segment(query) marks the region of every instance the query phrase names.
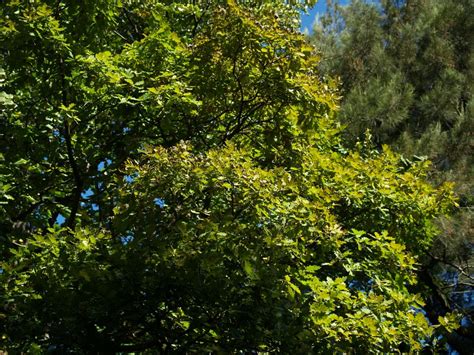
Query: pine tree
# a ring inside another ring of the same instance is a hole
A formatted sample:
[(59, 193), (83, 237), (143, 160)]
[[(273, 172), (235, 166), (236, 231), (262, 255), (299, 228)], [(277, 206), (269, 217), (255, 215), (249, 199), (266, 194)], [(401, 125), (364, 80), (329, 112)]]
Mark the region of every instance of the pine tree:
[[(474, 76), (474, 6), (473, 0), (385, 0), (378, 2), (354, 0), (347, 7), (328, 1), (328, 12), (315, 26), (311, 41), (319, 48), (322, 59), (320, 68), (324, 74), (340, 77), (343, 100), (339, 116), (347, 126), (347, 138), (354, 142), (369, 129), (376, 144), (389, 144), (410, 160), (429, 159), (433, 164), (431, 178), (435, 183), (454, 180), (459, 198), (459, 208), (455, 219), (438, 221), (442, 231), (432, 250), (426, 257), (426, 279), (431, 287), (432, 308), (441, 309), (441, 313), (457, 307), (472, 321), (472, 306), (457, 296), (464, 291), (469, 292), (473, 288), (472, 266), (474, 261), (472, 253), (473, 234), (474, 128), (474, 103), (472, 99)], [(445, 277), (447, 272), (455, 272), (458, 278), (455, 283)], [(440, 312), (435, 312), (432, 320), (436, 322)]]

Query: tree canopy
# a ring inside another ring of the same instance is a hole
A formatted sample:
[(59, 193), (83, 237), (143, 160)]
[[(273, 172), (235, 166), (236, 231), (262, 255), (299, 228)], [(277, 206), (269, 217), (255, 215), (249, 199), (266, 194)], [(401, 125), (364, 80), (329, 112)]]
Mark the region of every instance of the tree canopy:
[(438, 325), (432, 327), (423, 314), (424, 297), (417, 283), (418, 259), (437, 233), (431, 219), (451, 210), (455, 200), (449, 184), (435, 187), (426, 182), (427, 161), (409, 162), (386, 147), (376, 151), (367, 139), (347, 150), (341, 140), (341, 128), (334, 117), (339, 98), (335, 82), (319, 74), (317, 52), (298, 31), (297, 15), (305, 4), (280, 1), (253, 2), (115, 1), (50, 1), (20, 2), (12, 0), (0, 4), (1, 123), (0, 208), (1, 247), (0, 298), (0, 344), (4, 350), (30, 352), (272, 352), (297, 353), (419, 351), (438, 347), (438, 335), (455, 327), (452, 314), (440, 317)]
[(429, 179), (437, 184), (443, 181), (454, 181), (460, 204), (454, 219), (438, 219), (442, 231), (423, 260), (423, 278), (430, 289), (430, 298), (426, 309), (431, 321), (436, 324), (438, 315), (451, 309), (460, 309), (465, 316), (461, 339), (453, 339), (458, 350), (470, 353), (474, 350), (473, 303), (474, 277), (472, 270), (474, 259), (473, 209), (474, 175), (474, 114), (472, 97), (474, 77), (474, 23), (473, 19), (474, 3), (470, 0), (410, 0), (354, 1), (347, 6), (340, 6), (337, 1), (330, 2), (327, 12), (316, 25), (311, 38), (322, 57), (319, 68), (323, 74), (340, 78), (343, 98), (338, 118), (348, 126), (344, 133), (347, 141), (355, 142), (367, 129), (371, 130), (374, 143), (378, 145), (389, 144), (409, 160), (430, 159), (433, 163)]

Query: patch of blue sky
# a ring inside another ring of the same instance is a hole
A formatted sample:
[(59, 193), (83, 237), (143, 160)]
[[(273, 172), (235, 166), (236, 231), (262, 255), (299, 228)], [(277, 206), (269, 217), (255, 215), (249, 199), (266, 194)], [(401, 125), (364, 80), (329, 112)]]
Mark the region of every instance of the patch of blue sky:
[(447, 353), (450, 355), (459, 355), (461, 354), (457, 351), (453, 349), (452, 348), (448, 343), (447, 346)]
[(361, 292), (365, 293), (371, 290), (375, 282), (373, 279), (369, 279), (368, 281), (350, 280), (347, 284), (347, 285), (350, 289), (357, 290)]
[(134, 240), (134, 237), (131, 235), (128, 235), (120, 237), (120, 240), (123, 245), (127, 245), (128, 244)]
[(457, 272), (453, 271), (445, 271), (441, 273), (440, 276), (445, 282), (457, 285), (459, 280), (459, 276)]
[[(301, 13), (301, 24), (300, 31), (303, 33), (308, 34), (312, 33), (314, 23), (326, 12), (327, 6), (326, 0), (318, 0), (316, 5), (307, 11), (307, 13)], [(339, 3), (341, 5), (345, 5), (349, 4), (350, 0), (340, 0)]]
[(468, 327), (472, 325), (472, 321), (470, 320), (469, 316), (465, 316), (461, 319), (460, 323), (462, 327)]
[(451, 298), (454, 304), (457, 304), (462, 306), (463, 308), (468, 309), (474, 309), (474, 289), (468, 289), (466, 290), (456, 291), (451, 293)]
[(103, 171), (106, 167), (112, 163), (113, 162), (109, 159), (105, 159), (105, 160), (100, 162), (97, 167), (97, 169), (99, 172)]
[(91, 190), (90, 188), (86, 190), (81, 193), (82, 198), (87, 199), (93, 195), (93, 193), (92, 188)]
[(131, 183), (136, 179), (134, 178), (138, 177), (138, 173), (135, 173), (130, 175), (126, 175), (125, 174), (124, 179), (127, 183)]
[(58, 224), (60, 226), (64, 224), (66, 220), (66, 219), (62, 214), (58, 214), (58, 216), (56, 218), (55, 224)]
[(155, 198), (154, 200), (154, 204), (160, 207), (160, 208), (164, 208), (166, 206), (165, 201), (161, 198)]

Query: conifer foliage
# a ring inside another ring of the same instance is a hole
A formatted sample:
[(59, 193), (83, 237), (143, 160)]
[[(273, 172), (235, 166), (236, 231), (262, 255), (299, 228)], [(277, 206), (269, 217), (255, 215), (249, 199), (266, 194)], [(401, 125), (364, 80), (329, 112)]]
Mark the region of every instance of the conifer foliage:
[[(464, 324), (472, 324), (474, 307), (472, 300), (474, 293), (473, 217), (474, 175), (474, 103), (472, 99), (474, 76), (474, 3), (470, 0), (394, 0), (368, 1), (354, 0), (347, 6), (340, 6), (337, 1), (328, 1), (328, 11), (315, 26), (311, 41), (319, 48), (322, 58), (320, 68), (324, 74), (340, 77), (343, 100), (339, 118), (347, 125), (346, 138), (355, 142), (369, 128), (376, 144), (389, 144), (410, 160), (430, 159), (433, 163), (430, 178), (435, 184), (445, 181), (454, 181), (459, 198), (459, 208), (454, 219), (437, 221), (443, 230), (433, 247), (424, 258), (424, 279), (429, 287), (430, 301), (428, 316), (436, 324), (438, 315), (451, 309), (459, 308), (466, 318)], [(474, 349), (474, 329), (462, 328), (463, 336), (460, 347)]]
[(451, 210), (454, 200), (449, 184), (435, 188), (426, 182), (427, 163), (408, 163), (387, 148), (375, 151), (367, 140), (345, 150), (334, 114), (339, 101), (333, 81), (319, 77), (317, 53), (297, 31), (299, 24), (295, 19), (304, 4), (281, 1), (206, 2), (137, 0), (63, 1), (6, 1), (0, 4), (1, 125), (0, 206), (0, 301), (0, 347), (8, 352), (134, 352), (299, 353), (416, 351), (435, 346), (439, 334), (452, 330), (454, 314), (440, 318), (440, 324), (432, 327), (420, 311), (425, 299), (416, 291), (418, 260), (436, 235), (431, 219)]

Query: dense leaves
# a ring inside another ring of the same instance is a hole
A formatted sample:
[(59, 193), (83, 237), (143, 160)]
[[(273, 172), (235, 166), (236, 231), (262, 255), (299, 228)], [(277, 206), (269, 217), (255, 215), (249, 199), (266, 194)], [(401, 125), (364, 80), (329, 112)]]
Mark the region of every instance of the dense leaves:
[(437, 335), (453, 326), (449, 315), (433, 328), (420, 311), (425, 301), (417, 293), (417, 259), (437, 233), (430, 220), (448, 211), (454, 200), (448, 184), (435, 188), (425, 182), (427, 162), (409, 163), (385, 148), (379, 152), (364, 141), (348, 152), (339, 139), (340, 128), (333, 116), (338, 104), (334, 83), (318, 76), (316, 52), (298, 32), (294, 17), (303, 5), (276, 1), (254, 3), (229, 1), (225, 4), (106, 0), (92, 3), (7, 1), (0, 6), (2, 84), (1, 245), (0, 298), (2, 302), (0, 329), (2, 347), (10, 351), (100, 352), (273, 352), (296, 353), (420, 351), (423, 347), (436, 347)]
[[(432, 182), (453, 181), (460, 198), (460, 206), (453, 220), (439, 219), (442, 232), (424, 259), (423, 276), (431, 295), (427, 311), (432, 322), (436, 324), (438, 315), (459, 307), (465, 315), (465, 324), (472, 324), (474, 307), (472, 301), (474, 276), (472, 272), (473, 259), (473, 181), (474, 115), (472, 98), (474, 67), (474, 23), (473, 18), (474, 4), (471, 0), (441, 1), (422, 0), (404, 1), (386, 0), (375, 2), (354, 0), (347, 6), (340, 6), (336, 0), (329, 7), (327, 13), (315, 27), (311, 40), (320, 50), (322, 58), (320, 68), (325, 75), (340, 76), (343, 98), (339, 118), (347, 124), (345, 135), (349, 141), (355, 141), (369, 128), (376, 145), (389, 144), (410, 160), (429, 159), (433, 161), (430, 177)], [(464, 340), (455, 340), (457, 350), (471, 353), (474, 345), (470, 340), (474, 335), (474, 329), (462, 328)]]
[[(28, 326), (39, 344), (76, 345), (80, 349), (125, 351), (129, 344), (146, 344), (161, 349), (234, 351), (241, 350), (324, 352), (330, 350), (393, 351), (403, 342), (413, 350), (421, 349), (420, 339), (432, 335), (425, 317), (413, 308), (423, 305), (423, 301), (408, 291), (415, 282), (415, 259), (404, 244), (415, 248), (433, 237), (424, 219), (440, 212), (446, 191), (436, 191), (418, 179), (422, 167), (414, 167), (403, 173), (397, 167), (397, 158), (388, 152), (379, 157), (365, 158), (358, 152), (345, 156), (312, 148), (299, 152), (301, 168), (287, 171), (283, 168), (263, 169), (252, 163), (251, 155), (232, 146), (195, 155), (184, 144), (170, 149), (160, 148), (147, 150), (143, 161), (128, 165), (128, 171), (135, 176), (133, 182), (123, 182), (110, 231), (79, 230), (73, 237), (63, 230), (52, 231), (46, 236), (38, 235), (17, 250), (15, 259), (21, 266), (8, 265), (9, 283), (3, 287), (10, 295), (9, 307), (15, 307), (16, 315), (11, 318), (11, 339), (21, 344), (26, 338), (20, 330)], [(367, 227), (366, 218), (376, 221), (366, 232), (351, 228)], [(28, 325), (24, 324), (23, 312), (33, 317)], [(402, 226), (409, 222), (410, 230)]]

